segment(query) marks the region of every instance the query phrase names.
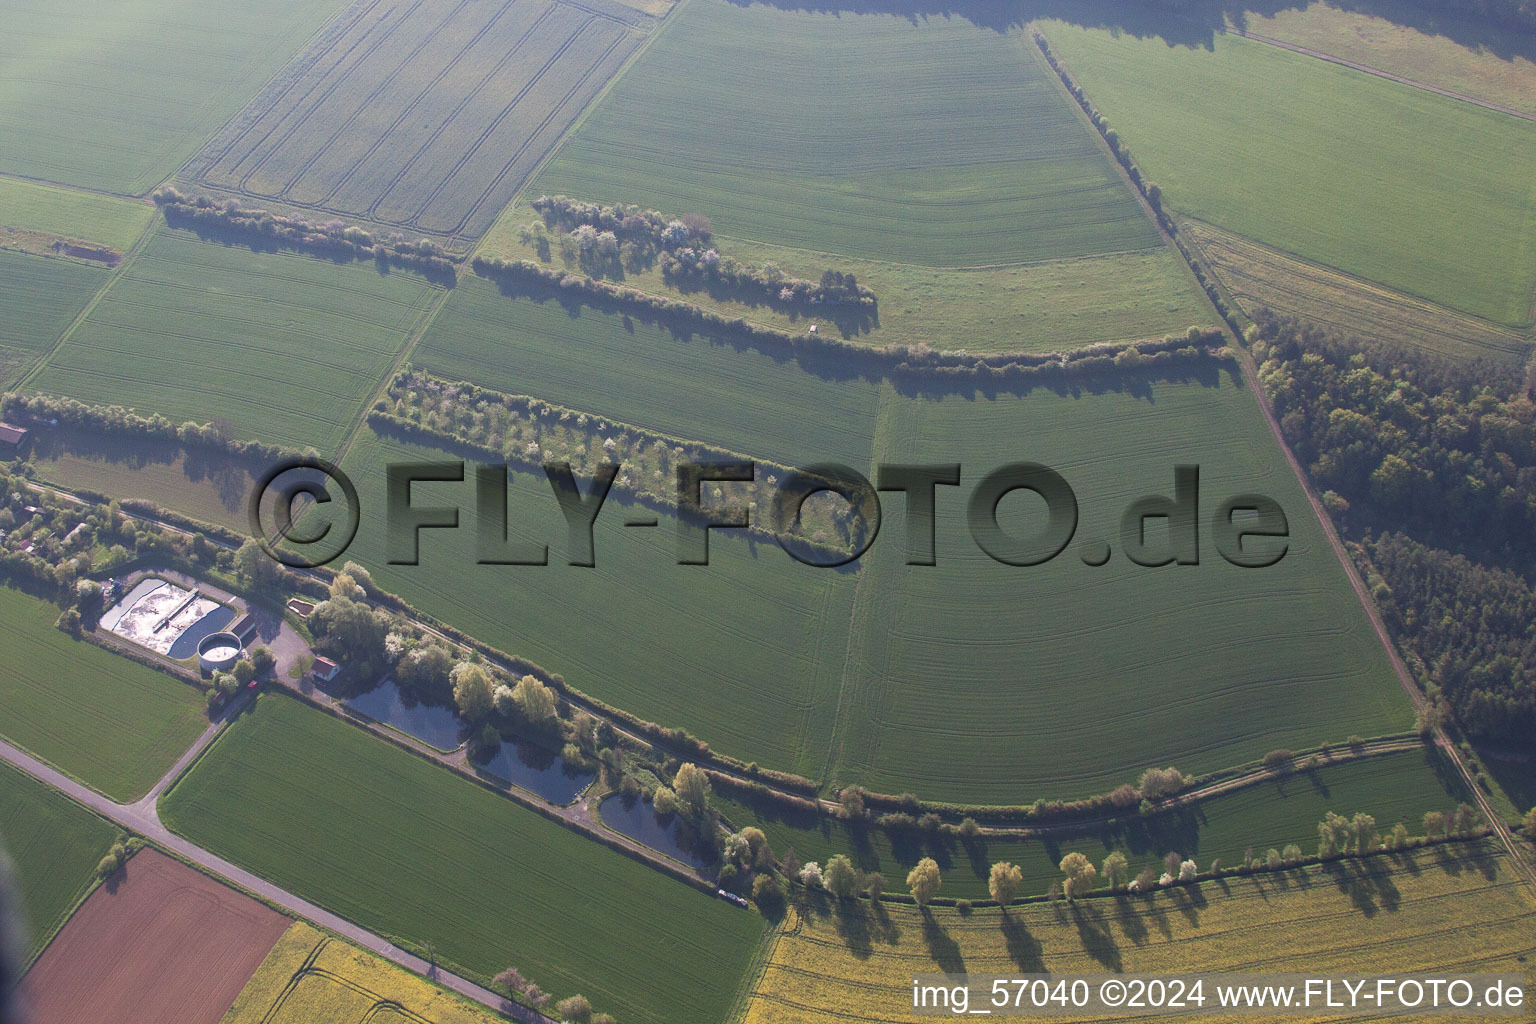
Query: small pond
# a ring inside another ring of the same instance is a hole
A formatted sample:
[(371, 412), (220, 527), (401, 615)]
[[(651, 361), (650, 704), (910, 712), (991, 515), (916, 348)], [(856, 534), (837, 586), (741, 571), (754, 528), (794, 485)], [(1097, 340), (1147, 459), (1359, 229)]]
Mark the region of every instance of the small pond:
[(571, 769), (557, 752), (530, 741), (516, 739), (503, 742), (490, 759), (472, 758), (472, 767), (485, 775), (532, 792), (548, 802), (561, 806), (572, 804), (595, 777), (595, 772), (583, 769)]
[(698, 869), (711, 868), (717, 861), (712, 844), (700, 842), (695, 829), (676, 815), (663, 819), (657, 815), (652, 804), (642, 799), (613, 794), (601, 801), (599, 812), (602, 822), (610, 828), (655, 850)]
[(212, 609), (189, 627), (172, 643), (167, 656), (177, 661), (197, 656), (197, 645), (207, 636), (220, 631), (234, 619), (236, 613), (234, 609), (228, 606), (221, 605)]
[(462, 743), (461, 723), (455, 712), (448, 706), (422, 704), (415, 696), (400, 689), (391, 678), (365, 693), (348, 697), (343, 701), (347, 707), (443, 751), (455, 750)]

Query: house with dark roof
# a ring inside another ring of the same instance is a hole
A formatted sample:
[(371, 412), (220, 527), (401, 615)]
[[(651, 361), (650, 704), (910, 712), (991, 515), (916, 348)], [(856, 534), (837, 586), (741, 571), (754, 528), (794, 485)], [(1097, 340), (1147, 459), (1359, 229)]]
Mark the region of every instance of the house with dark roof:
[(19, 449), (26, 441), (30, 432), (25, 428), (0, 421), (0, 450), (11, 449)]

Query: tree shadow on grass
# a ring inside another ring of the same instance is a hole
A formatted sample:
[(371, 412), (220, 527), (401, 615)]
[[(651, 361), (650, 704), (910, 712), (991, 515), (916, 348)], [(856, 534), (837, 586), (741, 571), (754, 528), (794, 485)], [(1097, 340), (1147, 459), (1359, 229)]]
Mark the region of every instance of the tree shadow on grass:
[(1120, 972), (1123, 967), (1118, 945), (1114, 938), (1105, 913), (1097, 904), (1102, 901), (1073, 901), (1069, 906), (1069, 914), (1077, 930), (1083, 950), (1096, 961), (1113, 972)]

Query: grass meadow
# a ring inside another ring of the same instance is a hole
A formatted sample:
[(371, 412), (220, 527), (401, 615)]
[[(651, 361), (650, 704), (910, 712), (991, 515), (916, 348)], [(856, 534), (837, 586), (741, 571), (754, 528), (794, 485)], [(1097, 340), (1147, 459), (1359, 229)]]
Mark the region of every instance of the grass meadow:
[[(1455, 844), (1412, 853), (1203, 883), (1142, 898), (1104, 899), (976, 911), (967, 916), (941, 907), (926, 915), (912, 907), (891, 904), (872, 914), (864, 904), (844, 916), (814, 910), (790, 914), (782, 926), (771, 960), (754, 987), (746, 1024), (807, 1024), (841, 1014), (869, 1021), (910, 1021), (912, 975), (939, 971), (977, 975), (1218, 972), (1253, 971), (1408, 975), (1423, 972), (1528, 974), (1536, 907), (1528, 888), (1490, 846)], [(1222, 1015), (1207, 1005), (1205, 1019), (1221, 1024), (1254, 1018)]]
[(1246, 31), (1259, 34), (1536, 116), (1536, 50), (1526, 38), (1495, 25), (1451, 18), (1443, 8), (1427, 18), (1411, 10), (1395, 12), (1395, 20), (1319, 2), (1264, 13), (1245, 12), (1241, 20)]
[(7, 764), (0, 764), (0, 850), (9, 858), (26, 928), (22, 951), (27, 961), (38, 954), (94, 880), (94, 867), (119, 835), (117, 829), (72, 801)]
[(430, 941), (438, 958), (484, 980), (511, 964), (558, 998), (582, 992), (600, 1009), (633, 1024), (667, 1021), (684, 1005), (699, 1019), (722, 1020), (736, 995), (763, 930), (762, 918), (699, 892), (358, 729), (283, 695), (266, 695), (249, 716), (225, 734), (162, 802), (162, 816), (173, 830), (275, 883), (373, 930), (419, 947)]
[(675, 13), (638, 60), (592, 110), (531, 184), (530, 190), (709, 215), (721, 235), (852, 257), (939, 266), (975, 266), (1158, 247), (1158, 234), (1021, 29), (988, 27), (958, 15), (920, 20), (885, 14), (815, 13), (762, 4), (739, 5), (720, 0), (692, 0)]
[(918, 833), (893, 837), (880, 828), (852, 826), (843, 820), (803, 815), (766, 801), (716, 798), (716, 804), (737, 829), (753, 824), (763, 829), (779, 856), (791, 849), (804, 861), (824, 862), (834, 854), (846, 854), (863, 870), (881, 872), (894, 889), (921, 857), (933, 857), (941, 867), (945, 897), (987, 900), (990, 864), (1008, 860), (1023, 869), (1022, 896), (1039, 896), (1062, 877), (1058, 864), (1066, 852), (1082, 852), (1098, 865), (1112, 849), (1125, 853), (1134, 873), (1175, 850), (1206, 869), (1214, 858), (1235, 867), (1249, 848), (1261, 859), (1269, 848), (1281, 849), (1294, 841), (1308, 854), (1315, 852), (1317, 824), (1329, 810), (1350, 817), (1359, 810), (1373, 815), (1384, 832), (1402, 819), (1414, 835), (1422, 833), (1422, 815), (1429, 810), (1451, 811), (1466, 794), (1441, 757), (1430, 751), (1406, 751), (1324, 766), (1209, 797), (1198, 804), (1143, 819), (1133, 812), (1125, 825), (1088, 828), (1046, 840), (983, 836), (968, 840), (946, 835)]
[(318, 41), (300, 64), (265, 90), (242, 120), (212, 144), (202, 158), (199, 182), (248, 196), (339, 213), (352, 218), (440, 234), (480, 236), (590, 100), (644, 37), (640, 17), (619, 6), (566, 4), (550, 0), (473, 4), (431, 0), (405, 7), (383, 4), (359, 5), (332, 34)]
[(1353, 337), (1386, 344), (1406, 344), (1444, 355), (1520, 362), (1532, 352), (1529, 335), (1355, 278), (1198, 222), (1185, 221), (1182, 236), (1196, 245), (1201, 258), (1236, 302), (1249, 315), (1265, 307)]
[(147, 791), (206, 728), (205, 702), (201, 691), (154, 670), (83, 641), (76, 641), (55, 627), (57, 607), (11, 588), (0, 587), (0, 726), (2, 737), (119, 802), (131, 802)]
[(147, 229), (156, 213), (153, 206), (104, 195), (4, 177), (0, 177), (0, 226), (101, 243), (119, 251), (127, 250)]
[(221, 123), (235, 114), (344, 3), (338, 0), (315, 3), (304, 0), (154, 0), (128, 5), (110, 0), (85, 0), (65, 6), (27, 0), (6, 6), (6, 31), (0, 39), (0, 64), (7, 68), (0, 90), (0, 172), (127, 195), (141, 195), (177, 170)]
[(248, 531), (247, 501), (257, 478), (268, 467), (235, 459), (222, 452), (215, 457), (167, 443), (56, 429), (34, 432), (29, 458), (43, 480), (70, 490), (89, 490), (120, 499), (135, 498), (172, 508), (198, 520), (243, 532)]
[[(816, 280), (828, 266), (853, 274), (881, 298), (879, 316), (874, 322), (825, 320), (751, 304), (701, 288), (680, 288), (664, 277), (659, 266), (613, 279), (650, 293), (681, 299), (730, 318), (738, 317), (796, 334), (810, 324), (876, 345), (927, 345), (940, 350), (963, 349), (975, 353), (1060, 351), (1103, 342), (1136, 340), (1183, 332), (1190, 324), (1213, 325), (1216, 316), (1171, 247), (983, 268), (961, 269), (818, 255), (787, 247), (716, 237), (722, 252), (759, 265), (773, 262), (790, 275)], [(536, 248), (519, 240), (520, 229), (537, 216), (528, 207), (512, 206), (482, 243), (480, 252), (512, 259), (538, 259)]]
[(25, 253), (0, 251), (0, 389), (9, 388), (35, 364), (61, 335), (90, 299), (108, 280), (108, 271)]
[(237, 436), (329, 451), (336, 447), (386, 373), (411, 332), (419, 326), (438, 289), (411, 273), (378, 274), (372, 263), (348, 266), (290, 253), (270, 253), (200, 240), (192, 234), (162, 228), (133, 261), (125, 266), (90, 315), (26, 382), (27, 390), (71, 396), (92, 403), (125, 405), (145, 414), (159, 412), (175, 420), (229, 419)]
[(1088, 96), (1119, 134), (1147, 175), (1161, 185), (1168, 207), (1267, 245), (1419, 297), (1515, 327), (1530, 323), (1536, 276), (1536, 132), (1527, 121), (1240, 37), (1219, 34), (1209, 50), (1049, 22), (1044, 31)]

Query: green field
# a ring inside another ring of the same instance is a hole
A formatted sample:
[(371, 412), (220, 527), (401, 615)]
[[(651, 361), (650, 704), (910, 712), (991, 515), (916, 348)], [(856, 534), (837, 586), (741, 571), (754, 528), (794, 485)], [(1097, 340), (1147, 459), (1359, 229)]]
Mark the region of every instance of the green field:
[[(651, 720), (688, 729), (723, 751), (813, 775), (821, 772), (830, 735), (855, 578), (794, 565), (775, 545), (716, 533), (711, 542), (711, 566), (677, 566), (674, 521), (664, 516), (659, 529), (629, 530), (622, 525), (630, 514), (646, 512), (609, 500), (595, 528), (596, 568), (568, 566), (565, 523), (542, 475), (517, 473), (509, 493), (509, 530), (513, 538), (550, 545), (549, 566), (476, 565), (473, 468), (463, 484), (415, 485), (413, 503), (462, 506), (460, 531), (421, 531), (421, 566), (387, 566), (383, 517), (366, 517), (347, 555), (368, 566), (379, 584), (476, 637), (564, 675), (573, 686)], [(442, 460), (447, 453), (364, 433), (343, 467), (356, 483), (364, 507), (379, 508), (385, 499), (383, 466), (389, 462)]]
[(174, 509), (200, 521), (248, 532), (247, 502), (256, 479), (267, 467), (239, 461), (222, 452), (216, 457), (184, 449), (178, 445), (58, 429), (34, 431), (29, 457), (40, 478), (71, 491), (90, 490), (119, 499), (140, 499)]
[(146, 203), (136, 203), (113, 197), (8, 178), (0, 177), (0, 225), (100, 243), (118, 250), (126, 250), (141, 236), (155, 215), (154, 207)]
[[(755, 985), (746, 1024), (818, 1024), (829, 1019), (910, 1022), (912, 976), (939, 971), (1018, 978), (1020, 972), (1066, 976), (1110, 972), (1153, 974), (1255, 971), (1394, 975), (1491, 972), (1524, 975), (1529, 985), (1536, 907), (1528, 886), (1492, 844), (1461, 844), (1275, 874), (1263, 873), (1169, 890), (1148, 898), (1093, 900), (960, 914), (941, 908), (925, 914), (910, 906), (890, 905), (875, 913), (862, 905), (847, 913), (812, 910), (786, 918), (769, 964)], [(1198, 1019), (1216, 1024), (1241, 1024), (1261, 1017), (1225, 1014), (1208, 1002)], [(1165, 1022), (1191, 1019), (1185, 1011), (1135, 1019)], [(1337, 1021), (1341, 1017), (1326, 1011), (1288, 1020)], [(1409, 1014), (1375, 1019), (1411, 1021)]]
[(439, 960), (487, 978), (511, 964), (558, 998), (582, 991), (597, 1008), (631, 1024), (674, 1020), (680, 1006), (700, 1021), (724, 1019), (764, 927), (760, 917), (699, 892), (355, 728), (281, 695), (263, 696), (253, 714), (225, 735), (162, 802), (166, 824), (182, 835), (365, 927), (418, 945), (430, 941)]
[(386, 373), (409, 333), (418, 326), (438, 289), (411, 273), (379, 274), (372, 264), (347, 266), (289, 253), (257, 253), (241, 247), (204, 242), (189, 234), (162, 228), (117, 278), (90, 315), (26, 383), (27, 390), (72, 396), (91, 403), (128, 405), (143, 414), (159, 412), (175, 420), (229, 419), (237, 436), (324, 450), (333, 450)]
[(18, 0), (5, 6), (6, 31), (0, 41), (0, 152), (0, 171), (129, 195), (143, 194), (178, 168), (221, 123), (237, 112), (343, 3), (300, 0), (154, 0), (128, 5), (110, 0), (86, 0), (63, 7), (34, 0)]
[(693, 439), (792, 465), (831, 458), (857, 465), (868, 464), (881, 385), (863, 377), (843, 359), (808, 355), (803, 360), (785, 359), (777, 349), (740, 351), (731, 343), (703, 333), (680, 338), (653, 324), (580, 306), (568, 306), (546, 292), (515, 300), (502, 296), (494, 285), (479, 278), (461, 282), (412, 355), (413, 363), (442, 378), (471, 381), (496, 390), (533, 396), (674, 436)]
[(1156, 36), (1140, 38), (1049, 22), (1044, 30), (1078, 82), (1120, 135), (1147, 175), (1161, 185), (1169, 207), (1282, 250), (1421, 297), (1511, 325), (1527, 324), (1536, 287), (1536, 132), (1527, 121), (1240, 37), (1218, 35), (1211, 50), (1170, 45)]
[[(1045, 388), (990, 397), (972, 388), (918, 398), (827, 365), (800, 366), (693, 337), (685, 340), (587, 308), (502, 298), (481, 281), (460, 286), (414, 357), (424, 368), (785, 462), (962, 461), (967, 482), (1009, 460), (1028, 458), (1054, 467), (1073, 484), (1082, 511), (1078, 537), (1117, 540), (1120, 512), (1140, 495), (1170, 493), (1174, 463), (1201, 464), (1203, 516), (1229, 495), (1260, 489), (1290, 514), (1291, 553), (1265, 570), (1236, 569), (1217, 557), (1206, 534), (1202, 565), (1148, 570), (1120, 558), (1091, 570), (1070, 551), (1046, 566), (1024, 569), (995, 564), (976, 549), (963, 526), (963, 494), (941, 492), (939, 566), (914, 569), (903, 564), (901, 499), (887, 499), (888, 531), (855, 573), (797, 568), (769, 545), (753, 560), (701, 568), (672, 565), (669, 523), (654, 534), (615, 528), (595, 570), (474, 567), (471, 530), (427, 540), (439, 554), (418, 569), (385, 568), (377, 539), (356, 548), (390, 589), (506, 651), (529, 657), (587, 692), (666, 725), (685, 726), (723, 751), (809, 775), (937, 799), (1009, 803), (1103, 791), (1156, 763), (1202, 772), (1258, 757), (1276, 745), (1297, 747), (1407, 729), (1412, 713), (1298, 486), (1231, 365), (1171, 380), (1141, 374), (1081, 379), (1057, 394)], [(360, 485), (382, 493), (378, 453), (369, 465), (359, 450), (349, 468)], [(564, 537), (538, 481), (530, 492), (547, 540)], [(668, 649), (719, 662), (679, 671)], [(790, 721), (759, 717), (776, 700), (796, 709)], [(741, 706), (717, 696), (722, 685), (745, 690)], [(692, 623), (704, 608), (718, 619), (701, 633)], [(468, 483), (454, 492), (472, 509)]]
[(10, 387), (54, 343), (89, 300), (108, 280), (107, 271), (24, 253), (0, 251), (0, 389)]
[(248, 196), (313, 206), (372, 222), (449, 235), (481, 235), (585, 106), (644, 37), (640, 17), (622, 8), (563, 4), (552, 0), (475, 4), (430, 0), (403, 8), (381, 3), (360, 7), (343, 28), (316, 43), (295, 68), (262, 93), (244, 119), (209, 147), (199, 182)]
[(78, 805), (7, 764), (0, 764), (0, 848), (10, 859), (27, 927), (24, 952), (28, 961), (39, 952), (94, 879), (95, 866), (119, 834), (115, 828)]
[(714, 0), (692, 0), (676, 11), (641, 57), (610, 90), (534, 180), (529, 191), (708, 214), (720, 234), (827, 253), (938, 266), (973, 266), (1157, 247), (1160, 238), (1020, 27), (999, 32), (956, 16), (920, 20), (885, 14), (816, 13)]
[(202, 692), (168, 676), (83, 641), (76, 641), (55, 627), (58, 608), (7, 586), (0, 589), (0, 736), (119, 802), (131, 802), (148, 790), (207, 727)]
[(1203, 870), (1217, 857), (1226, 866), (1240, 865), (1245, 849), (1262, 858), (1267, 850), (1295, 842), (1309, 855), (1316, 852), (1316, 825), (1329, 810), (1349, 817), (1359, 810), (1373, 815), (1384, 833), (1402, 819), (1414, 835), (1422, 833), (1421, 815), (1430, 810), (1451, 811), (1466, 793), (1439, 757), (1418, 750), (1337, 763), (1210, 797), (1197, 805), (1143, 820), (1132, 809), (1127, 825), (1062, 832), (1050, 841), (983, 837), (965, 841), (949, 835), (916, 833), (894, 838), (875, 826), (854, 827), (839, 819), (813, 818), (771, 803), (716, 797), (716, 805), (737, 829), (757, 824), (780, 856), (792, 848), (802, 860), (824, 863), (834, 854), (846, 854), (865, 871), (880, 871), (895, 888), (920, 857), (934, 857), (943, 871), (943, 895), (954, 898), (987, 899), (989, 865), (1000, 860), (1015, 863), (1025, 872), (1021, 895), (1040, 895), (1063, 877), (1057, 866), (1066, 852), (1081, 851), (1097, 864), (1114, 848), (1125, 853), (1135, 872), (1173, 850), (1196, 860)]

